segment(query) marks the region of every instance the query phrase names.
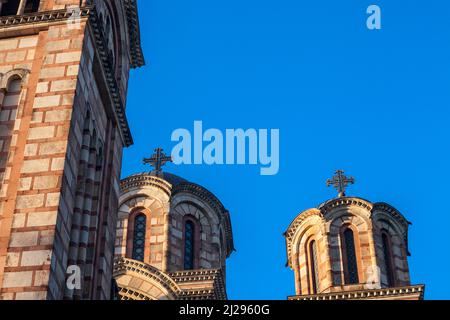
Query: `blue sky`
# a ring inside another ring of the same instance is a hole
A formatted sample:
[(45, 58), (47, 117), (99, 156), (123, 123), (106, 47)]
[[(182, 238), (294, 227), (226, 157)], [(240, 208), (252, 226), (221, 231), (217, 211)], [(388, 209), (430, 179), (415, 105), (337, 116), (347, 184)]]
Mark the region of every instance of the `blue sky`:
[[(167, 166), (166, 170), (205, 186), (218, 196), (231, 213), (236, 251), (228, 261), (227, 282), (229, 299), (284, 299), (294, 293), (293, 272), (285, 267), (286, 259), (283, 233), (297, 214), (336, 195), (335, 190), (326, 188), (325, 181), (339, 168), (357, 179), (347, 194), (392, 204), (413, 223), (410, 229), (410, 266), (412, 283), (426, 283), (426, 299), (448, 299), (450, 282), (449, 217), (448, 201), (450, 150), (449, 146), (450, 130), (450, 2), (443, 0), (416, 1), (412, 0), (276, 0), (139, 0), (141, 35), (147, 66), (132, 72), (127, 111), (136, 145), (125, 151), (123, 176), (149, 169), (141, 164), (142, 157), (150, 155), (155, 147), (160, 146), (169, 152), (175, 144), (169, 140), (174, 129), (182, 128), (192, 129), (194, 120), (202, 120), (205, 128), (231, 129), (236, 128), (280, 128), (280, 173), (275, 176), (260, 176), (258, 166)], [(382, 30), (370, 32), (366, 27), (366, 8), (371, 4), (380, 5), (382, 12)]]

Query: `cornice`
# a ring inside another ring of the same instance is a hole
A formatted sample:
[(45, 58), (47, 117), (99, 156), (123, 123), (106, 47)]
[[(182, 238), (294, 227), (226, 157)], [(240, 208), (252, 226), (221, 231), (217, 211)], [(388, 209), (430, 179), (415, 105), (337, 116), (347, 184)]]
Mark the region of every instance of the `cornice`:
[(146, 294), (129, 288), (125, 288), (121, 287), (123, 288), (119, 288), (119, 295), (121, 299), (122, 300), (126, 301), (127, 300), (134, 300), (132, 301), (139, 300), (146, 300), (148, 301), (153, 300)]
[(325, 217), (330, 211), (331, 211), (341, 207), (354, 206), (360, 207), (370, 212), (373, 208), (373, 204), (370, 202), (361, 198), (353, 197), (344, 197), (340, 198), (336, 198), (328, 201), (324, 203), (319, 206), (319, 209)]
[(225, 300), (227, 299), (225, 282), (224, 280), (222, 271), (219, 269), (203, 269), (201, 270), (181, 271), (170, 273), (168, 274), (178, 283), (188, 283), (192, 282), (213, 281), (214, 290), (209, 289), (207, 290), (183, 290), (182, 295), (186, 299), (206, 299)]
[(179, 298), (181, 300), (223, 300), (221, 299), (217, 299), (215, 295), (214, 290), (187, 290), (182, 292)]
[(143, 53), (141, 46), (140, 33), (140, 29), (138, 13), (137, 0), (124, 0), (124, 4), (125, 10), (127, 14), (127, 19), (130, 41), (131, 67), (133, 68), (137, 68), (145, 65), (145, 61)]
[(164, 287), (170, 292), (173, 292), (177, 296), (180, 294), (181, 290), (175, 282), (170, 276), (156, 268), (148, 264), (138, 261), (121, 257), (115, 260), (113, 270), (113, 277), (115, 278), (121, 275), (125, 274), (129, 272), (135, 273), (155, 281)]
[(288, 300), (352, 300), (375, 299), (389, 299), (400, 298), (403, 296), (418, 295), (419, 299), (423, 301), (425, 285), (415, 285), (417, 286), (412, 286), (392, 288), (385, 288), (369, 290), (346, 291), (340, 292), (325, 293), (313, 295), (309, 295), (297, 296), (288, 297)]
[(124, 179), (120, 182), (121, 192), (125, 193), (129, 190), (134, 188), (153, 187), (159, 188), (161, 190), (168, 196), (170, 197), (172, 193), (172, 188), (171, 184), (164, 180), (156, 176), (148, 174), (137, 174)]
[(390, 205), (386, 203), (382, 202), (378, 202), (373, 205), (372, 213), (373, 211), (379, 210), (383, 212), (387, 212), (394, 218), (398, 221), (405, 227), (407, 228), (411, 223), (396, 209)]
[(202, 270), (179, 271), (168, 273), (171, 278), (174, 279), (175, 282), (180, 283), (188, 282), (201, 281), (214, 280), (223, 275), (219, 269), (204, 269)]
[(93, 9), (93, 6), (84, 6), (86, 7), (81, 7), (79, 11), (72, 12), (68, 10), (64, 9), (60, 10), (44, 11), (33, 13), (21, 15), (8, 16), (0, 17), (0, 26), (3, 30), (2, 31), (6, 28), (11, 28), (24, 25), (46, 23), (55, 23), (68, 20), (73, 17), (73, 14), (78, 14), (78, 18), (88, 18), (90, 14)]
[[(121, 257), (114, 260), (113, 277), (115, 278), (128, 273), (134, 273), (158, 283), (169, 291), (173, 293), (176, 299), (191, 300), (213, 299), (226, 300), (226, 290), (224, 281), (222, 271), (218, 269), (211, 269), (173, 272), (169, 273), (165, 273), (150, 265), (142, 262), (126, 258)], [(120, 296), (125, 300), (150, 300), (147, 294), (127, 287), (120, 287)], [(198, 283), (204, 281), (213, 281), (213, 289), (199, 289), (193, 290), (180, 288), (178, 283)]]

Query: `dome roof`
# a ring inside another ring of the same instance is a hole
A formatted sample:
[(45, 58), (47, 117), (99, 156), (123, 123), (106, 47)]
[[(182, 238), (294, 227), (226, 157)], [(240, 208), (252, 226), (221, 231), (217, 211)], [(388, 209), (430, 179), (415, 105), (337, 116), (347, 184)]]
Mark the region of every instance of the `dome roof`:
[[(181, 177), (171, 173), (165, 172), (163, 172), (163, 176), (162, 178), (168, 182), (174, 187), (182, 183), (188, 183), (189, 181)], [(152, 173), (151, 175), (153, 175)]]

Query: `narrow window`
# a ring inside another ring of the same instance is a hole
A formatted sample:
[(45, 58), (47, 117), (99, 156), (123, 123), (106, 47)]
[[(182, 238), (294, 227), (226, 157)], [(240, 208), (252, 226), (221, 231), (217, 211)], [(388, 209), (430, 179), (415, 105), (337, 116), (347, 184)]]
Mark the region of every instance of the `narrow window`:
[(345, 283), (348, 284), (358, 284), (359, 282), (358, 270), (356, 253), (355, 242), (353, 231), (349, 227), (343, 232), (344, 240), (344, 245), (343, 247), (344, 251), (343, 255), (344, 259)]
[(0, 108), (2, 119), (0, 119), (0, 123), (2, 128), (2, 133), (0, 137), (0, 188), (5, 178), (5, 172), (8, 165), (8, 157), (10, 150), (15, 123), (17, 111), (21, 98), (21, 92), (22, 80), (19, 78), (14, 78), (9, 80), (6, 92), (2, 100), (0, 100)]
[(26, 14), (31, 13), (38, 12), (39, 8), (40, 0), (27, 0), (26, 3), (24, 10), (25, 15)]
[(384, 254), (385, 268), (387, 276), (388, 283), (386, 284), (390, 287), (395, 285), (395, 279), (393, 265), (391, 248), (389, 236), (385, 233), (383, 231), (382, 236), (383, 248)]
[(319, 280), (318, 267), (318, 263), (317, 246), (316, 241), (311, 241), (309, 247), (309, 254), (310, 276), (310, 281), (312, 289), (312, 294), (317, 294), (319, 289)]
[(185, 224), (184, 245), (184, 269), (187, 270), (193, 270), (194, 268), (194, 263), (195, 251), (194, 253), (195, 248), (194, 244), (195, 238), (195, 226), (193, 222), (188, 220)]
[(3, 1), (0, 1), (0, 12), (0, 16), (4, 16), (17, 15), (19, 8), (20, 0), (8, 0), (5, 2), (1, 3)]
[(134, 229), (133, 246), (132, 259), (144, 262), (145, 241), (146, 231), (146, 217), (144, 214), (140, 214), (136, 216), (135, 220)]

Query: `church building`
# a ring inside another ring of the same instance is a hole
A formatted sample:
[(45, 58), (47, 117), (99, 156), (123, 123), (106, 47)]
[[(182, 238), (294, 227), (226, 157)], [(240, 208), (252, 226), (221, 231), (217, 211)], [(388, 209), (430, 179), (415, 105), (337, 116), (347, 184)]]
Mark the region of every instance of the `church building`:
[[(8, 300), (83, 299), (110, 299), (111, 295), (115, 237), (120, 189), (120, 173), (122, 162), (122, 150), (133, 143), (125, 114), (129, 70), (145, 65), (140, 43), (139, 23), (136, 0), (0, 0), (0, 299)], [(70, 275), (75, 277), (72, 286), (66, 285)]]
[(389, 204), (380, 202), (374, 203), (358, 197), (349, 197), (345, 195), (346, 185), (354, 183), (354, 179), (346, 177), (342, 171), (337, 171), (336, 176), (326, 182), (330, 186), (335, 186), (339, 193), (338, 197), (327, 201), (315, 208), (306, 210), (299, 214), (291, 224), (285, 234), (288, 262), (288, 266), (294, 270), (296, 295), (288, 298), (292, 300), (335, 300), (366, 299), (419, 300), (424, 298), (424, 285), (411, 285), (407, 259), (409, 255), (408, 242), (408, 228), (410, 224), (400, 212)]
[(201, 186), (169, 173), (163, 172), (161, 166), (171, 158), (166, 157), (161, 149), (157, 149), (154, 156), (144, 161), (156, 167), (154, 171), (133, 175), (123, 180), (121, 186), (115, 253), (114, 277), (118, 287), (118, 294), (121, 300), (201, 300), (206, 299), (223, 300), (227, 299), (225, 282), (226, 278), (226, 260), (234, 250), (230, 216), (228, 212), (217, 197)]
[[(145, 65), (141, 47), (137, 0), (0, 0), (0, 300), (177, 300), (226, 299), (226, 260), (234, 250), (230, 214), (218, 198), (204, 187), (162, 170), (162, 165), (172, 160), (160, 149), (144, 163), (154, 166), (154, 170), (120, 179), (123, 149), (134, 144), (125, 113), (130, 70)], [(375, 203), (356, 197), (346, 197), (344, 188), (354, 181), (339, 171), (327, 184), (337, 186), (339, 196), (300, 214), (291, 224), (285, 234), (288, 264), (294, 271), (296, 294), (291, 300), (384, 299), (423, 299), (424, 285), (411, 286), (408, 265), (408, 221), (398, 210), (386, 203)]]

